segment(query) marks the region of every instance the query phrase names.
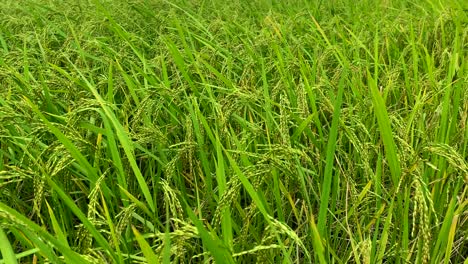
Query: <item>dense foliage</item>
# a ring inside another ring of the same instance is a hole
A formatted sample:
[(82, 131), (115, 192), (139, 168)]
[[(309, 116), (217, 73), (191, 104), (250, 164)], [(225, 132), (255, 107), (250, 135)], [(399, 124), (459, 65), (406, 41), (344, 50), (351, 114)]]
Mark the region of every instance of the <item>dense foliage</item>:
[(2, 263), (200, 263), (467, 263), (468, 241), (467, 187), (468, 179), (468, 6), (464, 0), (296, 1), (199, 0), (195, 1), (125, 0), (0, 0), (0, 248)]

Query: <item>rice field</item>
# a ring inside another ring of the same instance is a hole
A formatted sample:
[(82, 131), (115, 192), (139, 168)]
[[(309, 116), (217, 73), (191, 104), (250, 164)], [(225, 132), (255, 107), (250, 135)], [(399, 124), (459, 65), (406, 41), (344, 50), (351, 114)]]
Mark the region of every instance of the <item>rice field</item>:
[(468, 263), (468, 2), (461, 0), (364, 0), (360, 1), (198, 0), (0, 0), (0, 263), (365, 263)]

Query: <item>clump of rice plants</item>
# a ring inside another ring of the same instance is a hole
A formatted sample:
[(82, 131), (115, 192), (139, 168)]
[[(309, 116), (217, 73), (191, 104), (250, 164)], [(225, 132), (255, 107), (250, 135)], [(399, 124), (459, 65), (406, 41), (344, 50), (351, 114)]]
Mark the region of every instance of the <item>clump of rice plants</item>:
[(468, 254), (468, 184), (468, 6), (463, 0), (391, 1), (236, 1), (96, 0), (85, 1), (0, 0), (0, 263), (443, 263), (466, 263)]

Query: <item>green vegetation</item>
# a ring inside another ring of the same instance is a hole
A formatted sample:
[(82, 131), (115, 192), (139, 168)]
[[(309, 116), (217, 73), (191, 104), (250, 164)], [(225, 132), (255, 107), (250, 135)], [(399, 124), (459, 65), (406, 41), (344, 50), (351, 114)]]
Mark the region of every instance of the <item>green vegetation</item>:
[(330, 1), (112, 0), (0, 0), (0, 263), (417, 263), (467, 263), (468, 251), (468, 59), (468, 3), (462, 0)]

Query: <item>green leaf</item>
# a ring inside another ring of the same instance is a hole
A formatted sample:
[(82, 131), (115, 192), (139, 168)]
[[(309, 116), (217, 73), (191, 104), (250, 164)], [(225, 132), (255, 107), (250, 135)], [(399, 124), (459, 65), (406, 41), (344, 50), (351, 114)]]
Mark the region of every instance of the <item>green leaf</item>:
[[(53, 252), (51, 245), (52, 245), (61, 253), (65, 256), (70, 263), (75, 263), (79, 264), (83, 263), (87, 263), (87, 261), (74, 251), (70, 249), (70, 247), (50, 234), (41, 227), (29, 219), (8, 206), (1, 202), (0, 203), (0, 211), (10, 216), (15, 219), (15, 223), (21, 223), (19, 231), (25, 234), (41, 251), (41, 253), (45, 253), (49, 260), (55, 263), (59, 263), (57, 256)], [(51, 244), (50, 245), (43, 242), (44, 240)]]
[(336, 143), (337, 139), (338, 131), (338, 127), (340, 116), (341, 111), (342, 99), (344, 91), (344, 82), (346, 75), (344, 72), (341, 78), (338, 89), (338, 94), (335, 100), (333, 117), (332, 121), (332, 125), (330, 129), (326, 152), (326, 162), (322, 185), (320, 205), (318, 220), (318, 229), (322, 238), (326, 233), (326, 226), (327, 218), (329, 207), (329, 200), (331, 189), (332, 180), (333, 174), (333, 167), (335, 156)]
[(114, 251), (111, 247), (107, 240), (102, 236), (96, 228), (89, 220), (85, 214), (77, 207), (75, 203), (51, 178), (47, 177), (47, 181), (52, 188), (54, 190), (70, 209), (78, 218), (100, 246), (102, 246), (107, 252), (115, 263), (118, 263), (118, 259)]
[(0, 252), (2, 253), (3, 259), (6, 262), (4, 263), (12, 264), (16, 264), (17, 262), (17, 260), (15, 254), (8, 238), (3, 229), (3, 228), (0, 227)]
[(390, 123), (390, 119), (386, 108), (385, 103), (372, 77), (370, 77), (370, 72), (368, 72), (369, 84), (371, 92), (373, 105), (374, 107), (374, 112), (377, 118), (380, 134), (383, 140), (385, 152), (385, 156), (388, 162), (390, 170), (392, 177), (392, 181), (395, 187), (397, 186), (400, 178), (401, 172), (400, 162), (397, 153), (397, 148), (393, 138), (393, 135)]
[(133, 232), (142, 251), (148, 263), (153, 264), (151, 263), (159, 264), (159, 259), (156, 255), (151, 247), (145, 239), (138, 231), (133, 225), (132, 228)]
[(188, 213), (189, 217), (195, 225), (203, 242), (203, 245), (207, 247), (214, 259), (215, 263), (234, 263), (232, 256), (227, 247), (223, 245), (223, 244), (218, 238), (214, 238), (208, 231), (194, 213), (185, 200), (182, 201), (185, 203), (187, 213)]

